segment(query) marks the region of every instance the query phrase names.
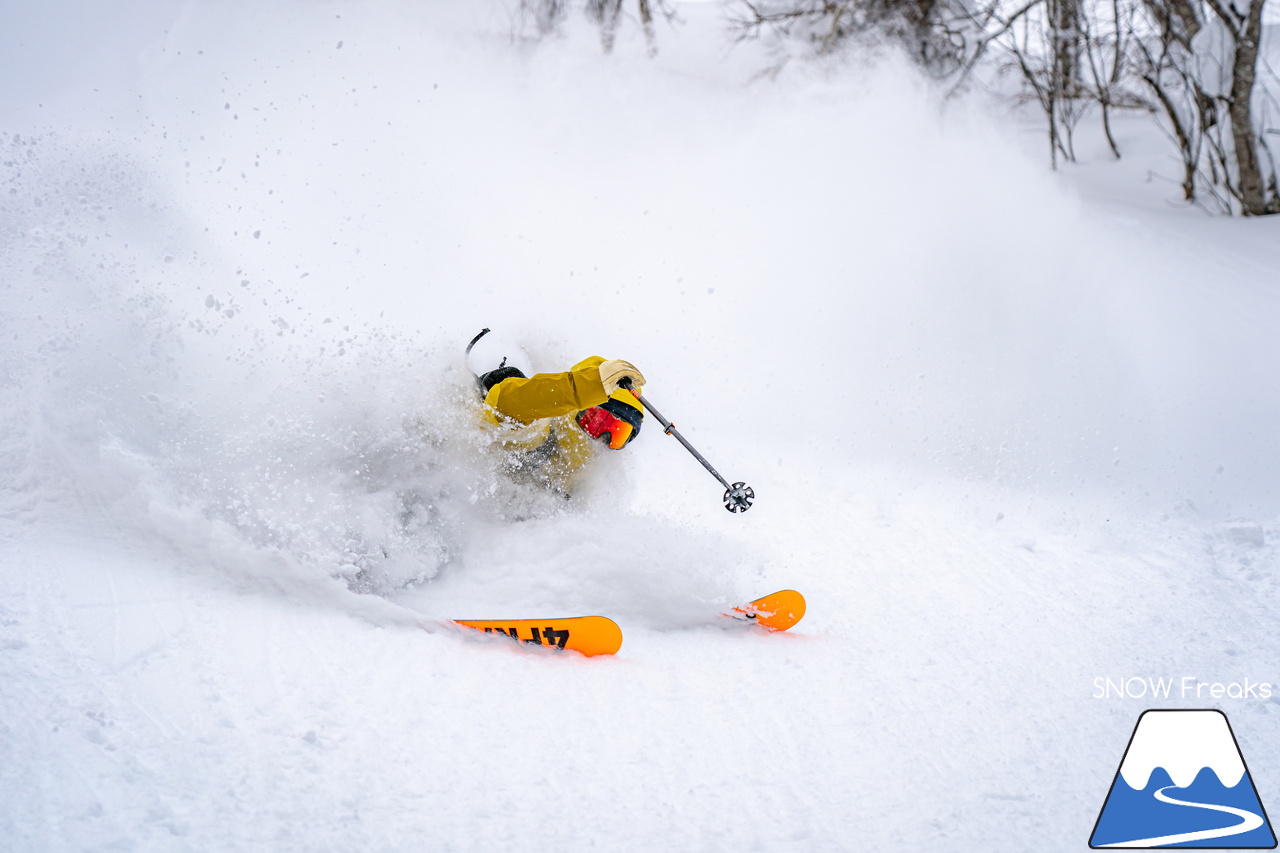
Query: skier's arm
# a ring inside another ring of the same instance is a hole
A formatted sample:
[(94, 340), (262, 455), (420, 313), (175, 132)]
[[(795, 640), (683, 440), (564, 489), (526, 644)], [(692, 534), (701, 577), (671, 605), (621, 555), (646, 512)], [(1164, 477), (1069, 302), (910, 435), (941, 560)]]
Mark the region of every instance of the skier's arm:
[(503, 416), (525, 424), (541, 419), (560, 416), (605, 403), (608, 398), (601, 375), (600, 366), (606, 360), (600, 357), (591, 357), (574, 366), (570, 371), (562, 373), (541, 373), (527, 378), (511, 377), (497, 384), (486, 395), (485, 402)]

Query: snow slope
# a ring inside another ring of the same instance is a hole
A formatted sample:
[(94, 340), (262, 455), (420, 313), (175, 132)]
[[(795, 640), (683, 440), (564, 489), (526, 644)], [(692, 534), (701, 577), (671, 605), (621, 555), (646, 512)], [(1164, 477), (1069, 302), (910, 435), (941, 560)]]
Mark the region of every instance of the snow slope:
[[(717, 41), (713, 7), (691, 7), (651, 63), (631, 31), (611, 59), (580, 29), (537, 48), (511, 42), (502, 8), (460, 11), (404, 4), (132, 3), (106, 21), (72, 3), (26, 8), (8, 38), (2, 145), (0, 208), (0, 834), (12, 850), (486, 850), (495, 848), (849, 850), (1082, 849), (1141, 709), (1220, 706), (1229, 714), (1265, 805), (1280, 791), (1276, 703), (1243, 699), (1169, 701), (1094, 699), (1096, 677), (1194, 676), (1205, 682), (1280, 681), (1271, 612), (1277, 588), (1276, 325), (1280, 222), (1222, 222), (1167, 205), (1156, 181), (1112, 199), (1100, 188), (1132, 161), (1047, 174), (1025, 130), (970, 106), (940, 111), (928, 89), (890, 56), (753, 81), (763, 58)], [(518, 334), (545, 370), (597, 353), (636, 361), (651, 380), (646, 393), (729, 478), (749, 481), (759, 500), (745, 516), (723, 512), (718, 487), (678, 446), (651, 428), (568, 505), (506, 480), (478, 435), (460, 348), (483, 325)], [(560, 657), (452, 631), (440, 619), (610, 614), (627, 636), (615, 659)], [(787, 586), (807, 594), (809, 615), (785, 636), (742, 635), (715, 624), (723, 606)], [(1158, 169), (1145, 125), (1131, 124), (1129, 141)]]

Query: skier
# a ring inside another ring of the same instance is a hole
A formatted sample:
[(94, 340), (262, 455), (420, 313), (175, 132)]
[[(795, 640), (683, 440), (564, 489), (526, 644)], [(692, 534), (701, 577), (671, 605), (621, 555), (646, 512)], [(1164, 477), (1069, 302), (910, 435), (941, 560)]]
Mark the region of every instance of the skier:
[[(487, 429), (493, 433), (507, 455), (509, 472), (568, 494), (577, 477), (593, 456), (604, 448), (615, 452), (624, 448), (639, 434), (645, 412), (638, 398), (645, 381), (639, 370), (627, 361), (591, 356), (564, 372), (532, 374), (529, 358), (520, 348), (489, 334), (488, 328), (475, 337), (467, 349), (467, 359), (485, 403), (483, 418)], [(629, 379), (631, 389), (620, 387)]]

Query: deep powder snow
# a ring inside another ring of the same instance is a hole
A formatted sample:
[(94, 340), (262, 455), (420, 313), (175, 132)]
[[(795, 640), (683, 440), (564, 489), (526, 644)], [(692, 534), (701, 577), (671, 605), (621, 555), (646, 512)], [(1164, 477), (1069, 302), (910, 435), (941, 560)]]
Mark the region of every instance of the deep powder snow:
[[(1169, 206), (1129, 160), (1047, 174), (1030, 130), (961, 103), (946, 108), (894, 57), (752, 81), (761, 57), (719, 42), (712, 8), (694, 5), (652, 62), (632, 39), (602, 58), (589, 31), (534, 46), (512, 44), (500, 10), (452, 14), (405, 5), (135, 3), (102, 20), (72, 4), (27, 9), (9, 35), (0, 158), (0, 835), (11, 850), (489, 850), (494, 849), (1043, 850), (1083, 848), (1138, 714), (1146, 707), (1222, 707), (1231, 717), (1264, 805), (1280, 790), (1276, 699), (1095, 699), (1095, 679), (1157, 676), (1280, 683), (1271, 611), (1277, 588), (1277, 269), (1280, 223), (1213, 220)], [(646, 393), (727, 477), (753, 485), (758, 503), (737, 517), (720, 508), (720, 487), (652, 423), (625, 453), (603, 460), (571, 502), (510, 479), (475, 427), (477, 405), (460, 350), (483, 325), (510, 331), (548, 371), (593, 354), (631, 359), (649, 376)], [(614, 659), (559, 656), (450, 630), (442, 619), (609, 614), (627, 637)], [(716, 618), (725, 606), (787, 586), (806, 593), (809, 615), (789, 634), (728, 631)], [(1160, 141), (1139, 117), (1120, 125), (1138, 161), (1162, 167)]]

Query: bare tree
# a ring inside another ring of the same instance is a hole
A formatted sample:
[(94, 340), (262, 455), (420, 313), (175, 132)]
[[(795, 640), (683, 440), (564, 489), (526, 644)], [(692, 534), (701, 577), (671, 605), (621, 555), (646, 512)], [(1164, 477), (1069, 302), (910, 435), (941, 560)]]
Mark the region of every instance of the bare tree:
[[(1051, 164), (1075, 159), (1074, 133), (1080, 121), (1097, 107), (1106, 140), (1116, 158), (1121, 154), (1111, 124), (1117, 109), (1142, 109), (1158, 115), (1182, 162), (1182, 187), (1187, 200), (1246, 215), (1280, 212), (1280, 181), (1268, 137), (1280, 134), (1274, 123), (1280, 106), (1259, 79), (1264, 0), (728, 0), (739, 13), (735, 22), (741, 39), (766, 34), (811, 45), (816, 56), (872, 40), (897, 44), (954, 93), (966, 87), (978, 68), (1012, 71), (1023, 80), (1022, 97), (1038, 104), (1045, 114)], [(1267, 80), (1280, 85), (1274, 73)]]
[(1025, 97), (1037, 103), (1046, 117), (1051, 164), (1056, 167), (1059, 157), (1074, 162), (1074, 130), (1101, 94), (1110, 108), (1116, 100), (1110, 75), (1105, 70), (1116, 65), (1099, 52), (1103, 45), (1096, 37), (1085, 0), (987, 0), (981, 4), (970, 4), (958, 8), (966, 15), (971, 47), (949, 84), (953, 94), (965, 86), (976, 69), (988, 65), (1002, 71), (1014, 70), (1027, 86)]
[[(1046, 0), (1046, 35), (1048, 42), (1048, 91), (1050, 95), (1049, 122), (1051, 128), (1057, 123), (1062, 130), (1061, 150), (1068, 160), (1075, 161), (1073, 133), (1086, 108), (1086, 90), (1081, 77), (1081, 61), (1083, 38), (1082, 20), (1083, 14), (1079, 0)], [(1057, 133), (1051, 129), (1051, 137)]]
[(1162, 114), (1182, 160), (1184, 198), (1203, 202), (1202, 191), (1223, 211), (1251, 216), (1280, 212), (1280, 195), (1277, 191), (1276, 166), (1266, 141), (1269, 125), (1256, 119), (1255, 107), (1264, 0), (1142, 0), (1143, 17), (1137, 21), (1132, 42), (1135, 69)]
[(539, 39), (556, 31), (565, 19), (567, 12), (567, 0), (522, 0), (515, 12), (515, 30), (521, 35), (527, 34)]
[(612, 53), (615, 45), (618, 26), (622, 11), (622, 0), (587, 0), (585, 8), (588, 17), (600, 26), (602, 47), (605, 53)]
[(1022, 75), (1032, 95), (1046, 115), (1051, 162), (1056, 167), (1059, 155), (1067, 161), (1076, 160), (1073, 139), (1075, 128), (1091, 103), (1093, 94), (1082, 80), (1082, 57), (1089, 53), (1085, 46), (1083, 15), (1080, 0), (1039, 0), (1016, 8), (1018, 19), (1007, 26), (999, 25), (997, 39), (1005, 54)]
[(816, 55), (828, 54), (847, 44), (872, 38), (896, 44), (921, 65), (939, 76), (949, 75), (962, 65), (969, 50), (966, 40), (969, 15), (964, 9), (974, 0), (731, 0), (730, 5), (737, 12), (730, 17), (741, 39), (757, 38), (766, 31), (782, 39), (796, 39), (811, 44)]
[[(520, 0), (516, 16), (516, 30), (539, 39), (556, 32), (567, 18), (571, 10), (572, 0)], [(602, 48), (607, 55), (614, 50), (620, 25), (625, 17), (625, 0), (583, 0), (581, 7), (585, 16), (599, 27)], [(648, 54), (652, 56), (657, 54), (657, 37), (655, 23), (655, 13), (670, 21), (676, 20), (676, 11), (666, 0), (634, 0), (635, 13), (643, 32)]]
[[(997, 2), (973, 22), (984, 31), (977, 41), (984, 51), (991, 45), (1021, 72), (1030, 93), (1046, 113), (1052, 161), (1074, 159), (1073, 131), (1083, 114), (1098, 106), (1105, 135), (1114, 155), (1121, 156), (1111, 128), (1111, 114), (1116, 108), (1144, 107), (1161, 116), (1182, 164), (1182, 188), (1186, 200), (1211, 204), (1224, 212), (1251, 215), (1280, 212), (1275, 160), (1265, 138), (1272, 126), (1256, 119), (1255, 105), (1264, 0), (1026, 0), (1022, 2)], [(981, 51), (975, 52), (961, 76), (979, 60)]]
[(1111, 113), (1117, 109), (1142, 107), (1141, 101), (1128, 93), (1126, 86), (1128, 71), (1127, 55), (1129, 37), (1132, 32), (1133, 4), (1119, 0), (1111, 0), (1098, 6), (1096, 15), (1085, 14), (1081, 18), (1083, 40), (1092, 86), (1092, 98), (1098, 105), (1104, 135), (1114, 156), (1118, 159), (1122, 156), (1111, 126)]
[(738, 0), (733, 4), (740, 12), (735, 21), (741, 38), (755, 38), (767, 31), (777, 37), (808, 42), (820, 56), (852, 43), (885, 42), (897, 45), (936, 78), (950, 81), (953, 92), (963, 86), (979, 65), (995, 56), (995, 63), (1015, 69), (1026, 80), (1028, 95), (1047, 113), (1051, 160), (1056, 165), (1058, 157), (1074, 160), (1072, 131), (1093, 100), (1082, 78), (1087, 57), (1082, 0), (859, 0)]
[[(1273, 193), (1269, 200), (1258, 149), (1260, 137), (1253, 116), (1253, 96), (1256, 83), (1258, 58), (1262, 37), (1262, 16), (1265, 0), (1250, 0), (1243, 11), (1238, 10), (1235, 3), (1210, 0), (1209, 5), (1231, 34), (1233, 45), (1231, 85), (1227, 103), (1231, 124), (1239, 190), (1239, 198), (1245, 216), (1280, 212), (1280, 199)], [(1271, 184), (1274, 189), (1276, 174), (1272, 171)]]

